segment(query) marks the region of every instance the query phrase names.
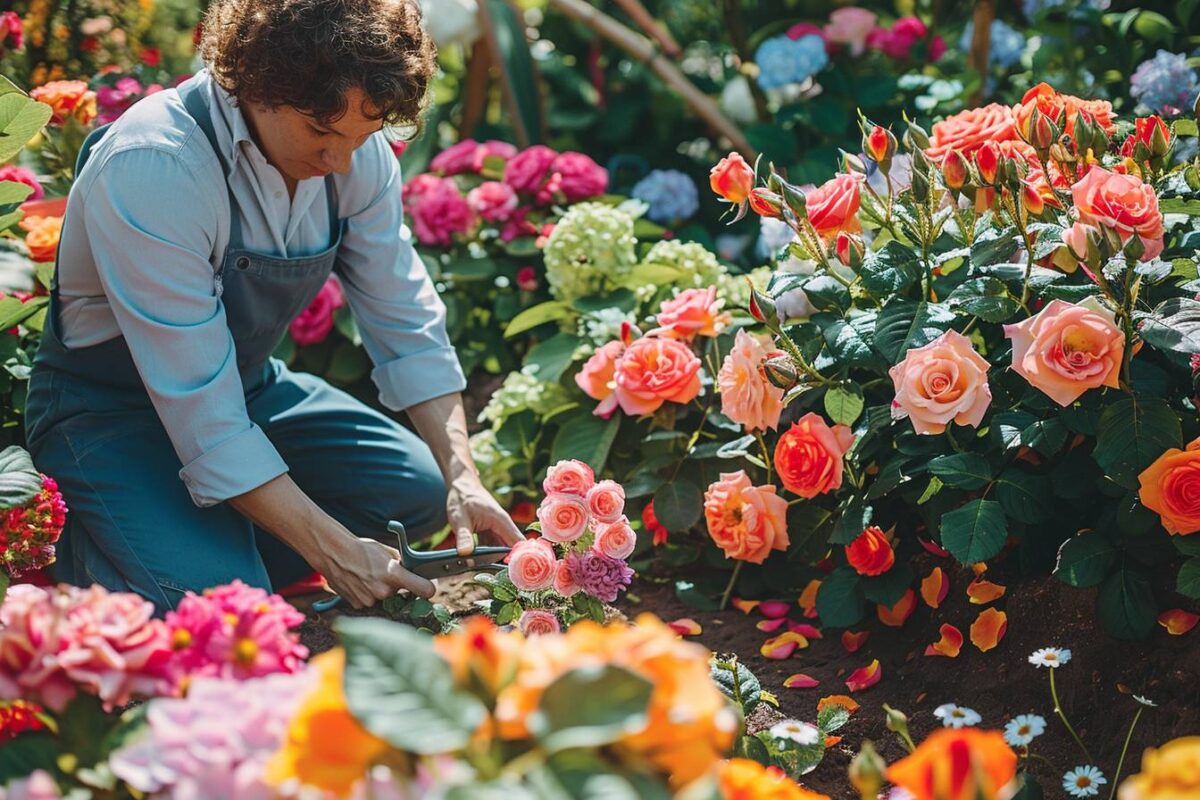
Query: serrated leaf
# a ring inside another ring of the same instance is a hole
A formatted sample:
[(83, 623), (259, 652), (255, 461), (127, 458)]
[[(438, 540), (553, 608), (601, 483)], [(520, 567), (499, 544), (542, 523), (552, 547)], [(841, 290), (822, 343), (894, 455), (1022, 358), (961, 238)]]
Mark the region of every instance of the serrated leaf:
[(995, 556), (1003, 549), (1007, 536), (1007, 523), (1003, 510), (997, 501), (976, 499), (944, 515), (941, 521), (941, 544), (961, 563), (967, 566), (986, 561)]
[(893, 364), (899, 362), (908, 350), (928, 344), (947, 330), (954, 319), (954, 315), (947, 306), (934, 303), (908, 301), (901, 298), (892, 298), (880, 312), (876, 327), (874, 345), (877, 351)]
[(993, 472), (988, 460), (981, 454), (970, 452), (965, 452), (935, 457), (929, 463), (929, 471), (939, 478), (947, 485), (968, 490), (982, 488), (992, 479)]
[(839, 506), (840, 513), (829, 538), (831, 544), (845, 545), (855, 540), (865, 529), (869, 525), (873, 515), (873, 508), (862, 499), (850, 497)]
[(825, 409), (831, 419), (836, 423), (851, 426), (855, 423), (863, 411), (865, 404), (861, 387), (852, 380), (833, 387), (826, 392), (824, 400)]
[(1046, 518), (1051, 513), (1052, 495), (1052, 483), (1045, 477), (1023, 472), (1015, 468), (1009, 468), (1000, 475), (996, 482), (996, 494), (1001, 506), (1008, 517), (1024, 523), (1034, 523)]
[(1116, 550), (1105, 537), (1095, 533), (1076, 536), (1065, 541), (1059, 549), (1053, 574), (1065, 584), (1078, 588), (1086, 588), (1100, 584), (1108, 574), (1118, 554)]
[(1004, 283), (996, 278), (988, 277), (981, 277), (967, 280), (954, 289), (946, 299), (948, 305), (979, 317), (985, 321), (994, 323), (1001, 322), (1011, 317), (1020, 307), (1018, 301), (1010, 295)]
[(904, 292), (920, 278), (922, 266), (912, 248), (893, 239), (889, 241), (880, 250), (869, 250), (865, 255), (859, 273), (863, 285), (875, 296), (882, 297)]
[(53, 112), (50, 106), (36, 101), (22, 93), (13, 92), (0, 95), (0, 164), (10, 161), (51, 119)]
[(911, 586), (915, 577), (912, 568), (906, 564), (897, 563), (886, 572), (878, 576), (862, 577), (861, 585), (867, 601), (891, 608), (900, 600)]
[(1107, 407), (1101, 415), (1097, 432), (1097, 442), (1093, 456), (1111, 480), (1128, 489), (1138, 489), (1137, 475), (1168, 449), (1180, 447), (1182, 435), (1179, 417), (1166, 401), (1157, 399), (1140, 400), (1127, 397)]
[(1191, 599), (1200, 599), (1200, 557), (1193, 557), (1183, 562), (1177, 577), (1176, 588), (1179, 593)]

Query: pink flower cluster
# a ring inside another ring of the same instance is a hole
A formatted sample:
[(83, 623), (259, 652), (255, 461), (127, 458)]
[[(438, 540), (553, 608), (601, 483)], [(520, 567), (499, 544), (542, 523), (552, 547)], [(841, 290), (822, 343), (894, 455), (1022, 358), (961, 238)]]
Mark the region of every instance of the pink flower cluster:
[(44, 196), (44, 190), (34, 173), (29, 169), (12, 164), (0, 166), (0, 181), (12, 181), (22, 183), (32, 188), (33, 192), (27, 199), (27, 201), (41, 200)]
[[(927, 39), (929, 31), (927, 27), (918, 17), (912, 16), (900, 18), (889, 28), (877, 24), (878, 18), (876, 14), (862, 7), (848, 6), (831, 11), (827, 24), (822, 26), (809, 22), (797, 23), (787, 30), (787, 35), (794, 41), (808, 35), (818, 35), (825, 41), (827, 52), (832, 55), (841, 47), (846, 47), (852, 56), (859, 56), (868, 48), (878, 50), (894, 60), (905, 60), (909, 58), (913, 47), (919, 42)], [(928, 43), (928, 61), (938, 61), (947, 49), (942, 36), (934, 36)]]
[(28, 571), (42, 569), (55, 560), (55, 544), (58, 540), (65, 524), (67, 507), (55, 481), (47, 476), (42, 475), (42, 489), (24, 505), (3, 512), (3, 523), (0, 529), (0, 565), (14, 579)]
[[(883, 53), (894, 60), (901, 61), (909, 59), (913, 48), (918, 42), (926, 41), (928, 36), (928, 28), (918, 17), (910, 16), (898, 19), (891, 28), (877, 27), (866, 37), (866, 45)], [(940, 59), (947, 49), (943, 37), (936, 35), (928, 40), (927, 58), (929, 62), (935, 62)]]
[(106, 124), (115, 121), (138, 100), (162, 90), (163, 86), (156, 83), (144, 86), (136, 78), (130, 77), (118, 78), (111, 86), (103, 85), (96, 88), (97, 115), (96, 124)]
[(229, 584), (206, 590), (200, 595), (189, 592), (174, 611), (168, 612), (165, 620), (174, 654), (173, 659), (175, 672), (182, 676), (210, 676), (242, 680), (274, 673), (292, 673), (301, 669), (309, 652), (291, 630), (304, 622), (304, 615), (278, 596), (235, 580)]
[(311, 303), (289, 325), (289, 331), (296, 344), (304, 346), (320, 343), (326, 339), (334, 327), (334, 315), (337, 310), (345, 305), (345, 296), (339, 279), (331, 274)]
[(479, 174), (484, 168), (486, 158), (497, 157), (507, 161), (517, 155), (518, 151), (514, 145), (502, 141), (492, 140), (480, 143), (472, 139), (465, 139), (441, 152), (430, 161), (429, 171), (444, 176), (452, 176), (462, 174)]

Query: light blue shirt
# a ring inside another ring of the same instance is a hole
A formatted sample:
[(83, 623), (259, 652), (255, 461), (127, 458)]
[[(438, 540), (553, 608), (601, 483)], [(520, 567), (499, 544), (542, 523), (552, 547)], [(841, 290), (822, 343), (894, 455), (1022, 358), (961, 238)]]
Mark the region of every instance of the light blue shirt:
[[(211, 146), (174, 91), (155, 94), (132, 106), (94, 149), (70, 195), (58, 262), (63, 342), (70, 348), (91, 346), (123, 334), (150, 398), (183, 465), (180, 474), (197, 505), (209, 506), (250, 490), (287, 471), (287, 466), (261, 429), (248, 416), (231, 333), (214, 283), (229, 240), (231, 211), (224, 175)], [(350, 174), (336, 176), (339, 217), (347, 221), (335, 267), (373, 367), (381, 404), (395, 411), (465, 388), (465, 378), (445, 329), (445, 309), (402, 221), (399, 166), (382, 132), (354, 152)], [(218, 143), (233, 169), (228, 182), (239, 207), (244, 248), (282, 257), (310, 256), (327, 248), (331, 233), (321, 177), (302, 180), (290, 199), (281, 175), (262, 155), (233, 99), (204, 72), (196, 76), (211, 111)]]

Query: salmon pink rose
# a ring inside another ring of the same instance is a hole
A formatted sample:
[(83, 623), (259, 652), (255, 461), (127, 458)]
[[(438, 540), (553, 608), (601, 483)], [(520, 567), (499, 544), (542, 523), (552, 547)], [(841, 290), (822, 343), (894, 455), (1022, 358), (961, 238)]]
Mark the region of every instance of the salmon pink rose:
[(1187, 535), (1200, 531), (1200, 438), (1189, 443), (1184, 451), (1174, 448), (1167, 450), (1139, 475), (1139, 497), (1145, 507), (1159, 514), (1163, 527), (1172, 535)]
[(1030, 383), (1063, 407), (1069, 406), (1087, 390), (1104, 386), (1117, 388), (1126, 335), (1115, 325), (1113, 312), (1104, 307), (1096, 297), (1090, 297), (1075, 305), (1057, 299), (1053, 300), (1037, 315), (1017, 324), (1004, 326), (1005, 336), (1013, 341), (1012, 368)]
[(840, 488), (843, 476), (843, 458), (854, 442), (854, 435), (848, 426), (838, 424), (831, 427), (816, 413), (808, 412), (780, 437), (774, 453), (774, 463), (784, 487), (796, 495), (809, 499)]
[(614, 523), (622, 519), (625, 503), (625, 491), (621, 485), (611, 480), (604, 480), (595, 484), (587, 493), (587, 501), (590, 513), (594, 519), (603, 524), (609, 524)]
[(783, 405), (782, 401), (784, 390), (774, 385), (764, 376), (763, 364), (768, 355), (768, 349), (755, 337), (740, 328), (736, 333), (734, 345), (724, 361), (717, 377), (722, 403), (722, 413), (730, 419), (744, 426), (746, 430), (764, 430), (777, 428)]
[(623, 342), (616, 340), (604, 345), (591, 356), (574, 378), (578, 386), (591, 398), (601, 401), (594, 411), (594, 415), (607, 418), (614, 412), (617, 406), (615, 375), (616, 363), (626, 350)]
[(839, 174), (806, 195), (806, 216), (818, 234), (831, 242), (841, 231), (856, 232), (862, 228), (856, 216), (860, 206), (860, 190), (858, 178), (849, 174)]
[[(548, 469), (546, 477), (543, 481), (542, 488), (547, 495), (560, 493), (574, 495), (581, 498), (587, 498), (595, 485), (594, 473), (590, 465), (575, 459), (559, 461)], [(614, 483), (605, 480), (605, 484)], [(621, 495), (623, 503), (623, 489)]]
[(1017, 139), (1018, 135), (1011, 108), (996, 102), (982, 107), (970, 109), (951, 116), (933, 125), (930, 131), (930, 145), (925, 152), (934, 161), (940, 163), (951, 150), (958, 150), (963, 156), (970, 157), (986, 142), (1000, 142)]
[(682, 291), (677, 296), (662, 303), (657, 319), (660, 327), (650, 331), (647, 335), (658, 335), (690, 341), (697, 336), (715, 337), (731, 322), (731, 314), (721, 311), (724, 300), (718, 300), (716, 286), (705, 289), (693, 288)]
[(896, 416), (909, 416), (917, 434), (941, 434), (952, 420), (960, 425), (978, 427), (992, 399), (987, 379), (988, 362), (975, 351), (969, 339), (955, 331), (948, 331), (927, 345), (908, 350), (904, 361), (889, 370), (896, 392), (893, 407)]
[(570, 562), (566, 560), (560, 560), (556, 566), (553, 582), (553, 587), (556, 592), (562, 596), (569, 598), (581, 591), (582, 587), (570, 567)]
[(467, 202), (473, 211), (486, 221), (491, 222), (503, 222), (508, 220), (518, 207), (518, 198), (515, 192), (509, 185), (496, 181), (486, 181), (467, 193)]
[(687, 345), (677, 340), (657, 337), (642, 337), (631, 344), (616, 363), (614, 374), (615, 388), (614, 393), (623, 411), (631, 416), (655, 413), (665, 402), (688, 403), (698, 395), (701, 387), (699, 373), (702, 363)]
[(1111, 103), (1104, 100), (1088, 100), (1060, 93), (1044, 81), (1029, 89), (1022, 98), (1021, 102), (1013, 106), (1012, 111), (1018, 130), (1026, 130), (1030, 122), (1035, 109), (1055, 122), (1066, 135), (1073, 135), (1076, 115), (1081, 112), (1095, 121), (1110, 137), (1116, 129)]
[(52, 262), (56, 260), (57, 254), (57, 249), (62, 230), (63, 218), (59, 216), (26, 216), (19, 224), (19, 228), (26, 231), (25, 243), (31, 259), (36, 262)]
[(509, 577), (515, 587), (523, 591), (539, 591), (550, 587), (553, 583), (558, 563), (552, 546), (544, 539), (527, 539), (516, 543), (509, 554), (507, 561)]
[(616, 522), (602, 526), (596, 534), (593, 547), (597, 551), (610, 558), (617, 559), (626, 559), (633, 551), (636, 544), (636, 535), (626, 518), (622, 518)]
[(539, 506), (537, 513), (543, 539), (558, 543), (568, 543), (579, 539), (587, 529), (590, 519), (586, 502), (575, 494), (554, 493), (547, 496)]
[(1147, 261), (1159, 256), (1163, 249), (1163, 219), (1154, 189), (1135, 175), (1113, 173), (1095, 164), (1083, 178), (1070, 188), (1080, 222), (1112, 228), (1117, 231), (1124, 244), (1135, 234), (1146, 249), (1140, 260)]
[(561, 632), (561, 626), (555, 614), (551, 611), (540, 609), (528, 609), (523, 611), (517, 622), (517, 626), (521, 633), (527, 637), (537, 635), (555, 634)]
[(789, 543), (786, 520), (787, 501), (777, 495), (775, 486), (754, 486), (743, 470), (733, 473), (722, 473), (718, 481), (710, 485), (705, 495), (704, 510), (709, 533), (713, 540), (725, 553), (726, 557), (761, 564), (773, 550), (786, 550)]
[(753, 169), (739, 153), (732, 152), (710, 170), (710, 186), (717, 195), (732, 203), (741, 203), (745, 201), (753, 188), (755, 175)]

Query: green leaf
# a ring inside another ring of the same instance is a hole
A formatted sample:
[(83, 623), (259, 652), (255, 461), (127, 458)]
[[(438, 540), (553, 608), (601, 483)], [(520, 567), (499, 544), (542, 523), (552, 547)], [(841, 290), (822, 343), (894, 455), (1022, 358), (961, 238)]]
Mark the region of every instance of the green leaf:
[(524, 310), (511, 320), (505, 330), (504, 335), (506, 339), (525, 332), (549, 322), (564, 319), (573, 313), (570, 306), (560, 301), (547, 301)]
[(967, 566), (986, 561), (999, 553), (1004, 546), (1007, 536), (1007, 527), (1004, 513), (998, 501), (976, 499), (955, 510), (943, 515), (941, 522), (941, 543), (961, 563)]
[(1188, 119), (1178, 119), (1171, 123), (1172, 132), (1175, 136), (1192, 137), (1200, 136), (1198, 129), (1196, 120)]
[(324, 376), (333, 383), (345, 386), (351, 385), (368, 375), (371, 369), (371, 361), (363, 349), (346, 340), (342, 340), (337, 343), (330, 361), (330, 365)]
[(445, 277), (460, 282), (491, 280), (500, 272), (501, 266), (500, 262), (487, 258), (462, 258), (450, 262), (442, 267), (442, 272)]
[(978, 232), (971, 246), (971, 264), (977, 268), (998, 264), (1009, 263), (1019, 244), (1019, 239), (1014, 228), (1010, 226), (1002, 230), (987, 226)]
[(33, 191), (32, 187), (22, 182), (4, 180), (0, 182), (0, 211), (6, 214), (10, 213), (26, 200)]
[(824, 400), (825, 409), (831, 419), (836, 423), (851, 426), (861, 415), (865, 404), (861, 387), (853, 381), (847, 381), (828, 390), (825, 395)]
[(921, 266), (915, 253), (911, 247), (892, 239), (879, 250), (869, 250), (865, 255), (859, 273), (863, 284), (867, 290), (877, 297), (883, 297), (904, 292), (920, 278)]
[(841, 512), (835, 524), (829, 540), (831, 544), (845, 545), (854, 541), (865, 529), (869, 525), (873, 515), (873, 508), (860, 498), (850, 497), (839, 506)]
[(744, 663), (736, 659), (729, 661), (715, 656), (710, 659), (710, 676), (720, 691), (741, 707), (744, 717), (748, 717), (761, 702), (761, 685), (758, 679)]
[(556, 383), (571, 363), (573, 353), (581, 341), (580, 337), (564, 333), (559, 333), (531, 347), (525, 356), (524, 366), (537, 366), (535, 375), (539, 380), (550, 383)]
[(33, 100), (22, 93), (13, 92), (0, 95), (0, 164), (8, 162), (49, 122), (53, 113), (50, 106)]
[(864, 615), (865, 603), (859, 576), (853, 569), (847, 566), (835, 568), (821, 583), (816, 596), (816, 607), (819, 618), (824, 625), (831, 627), (849, 627), (859, 622)]
[(675, 583), (675, 594), (679, 600), (689, 607), (704, 611), (717, 611), (720, 606), (719, 602), (692, 582), (678, 579)]
[(1164, 198), (1159, 201), (1160, 212), (1164, 214), (1182, 214), (1192, 216), (1200, 216), (1200, 200), (1178, 197), (1176, 198)]
[(954, 289), (946, 299), (947, 304), (954, 308), (962, 310), (988, 322), (998, 323), (1010, 318), (1020, 307), (1018, 301), (1011, 296), (1005, 284), (994, 277), (981, 277), (967, 280)]
[(1177, 577), (1176, 589), (1181, 594), (1192, 599), (1200, 599), (1200, 557), (1193, 557), (1183, 562)]
[(655, 517), (669, 532), (680, 533), (690, 530), (701, 518), (703, 511), (703, 494), (695, 484), (685, 479), (679, 479), (662, 485), (655, 493), (653, 501)]
[(1155, 628), (1157, 617), (1150, 580), (1144, 573), (1127, 567), (1121, 567), (1115, 571), (1101, 584), (1097, 598), (1098, 616), (1105, 630), (1115, 638), (1129, 640), (1146, 638)]
[(1052, 503), (1052, 485), (1046, 476), (1033, 475), (1022, 471), (1014, 467), (1004, 471), (997, 480), (997, 498), (1008, 517), (1024, 523), (1035, 523), (1050, 515)]
[(0, 509), (8, 509), (23, 505), (34, 497), (42, 488), (41, 475), (35, 467), (28, 452), (15, 444), (0, 451)]
[(679, 268), (672, 265), (649, 262), (636, 264), (629, 273), (621, 281), (628, 287), (639, 287), (648, 285), (663, 286), (675, 285), (685, 275)]
[(637, 304), (636, 296), (628, 287), (610, 291), (578, 298), (573, 303), (573, 307), (580, 312), (593, 312), (616, 308), (629, 313), (634, 310)]
[(423, 755), (451, 752), (464, 747), (489, 712), (479, 699), (456, 688), (448, 664), (434, 651), (432, 638), (410, 627), (380, 619), (342, 617), (335, 625), (346, 651), (344, 687), (349, 710), (365, 728), (399, 749)]
[(49, 297), (36, 297), (24, 302), (14, 297), (2, 297), (0, 301), (0, 332), (21, 324), (49, 305)]
[(982, 488), (992, 479), (993, 473), (991, 466), (983, 455), (971, 452), (964, 452), (936, 457), (929, 462), (929, 471), (949, 486), (969, 490)]
[(850, 720), (850, 713), (847, 708), (837, 703), (830, 703), (818, 712), (817, 725), (823, 733), (829, 734), (843, 727)]
[(812, 322), (819, 326), (832, 356), (837, 360), (851, 366), (867, 366), (878, 360), (870, 345), (870, 339), (877, 316), (872, 312), (864, 314), (858, 314), (848, 320), (829, 314), (813, 315)]
[(551, 462), (556, 463), (562, 460), (577, 459), (590, 465), (596, 473), (603, 471), (610, 450), (619, 428), (622, 415), (616, 414), (606, 420), (586, 413), (562, 422), (551, 446)]
[(1006, 411), (995, 415), (994, 428), (1000, 436), (1006, 450), (1012, 450), (1021, 446), (1031, 447), (1043, 455), (1050, 456), (1055, 455), (1066, 441), (1067, 431), (1061, 421), (1056, 416), (1041, 420), (1026, 411)]
[(920, 347), (931, 342), (947, 330), (954, 318), (952, 312), (945, 305), (923, 302), (914, 302), (897, 297), (888, 301), (880, 313), (875, 333), (874, 346), (891, 364), (902, 360), (909, 349)]
[(862, 577), (861, 584), (865, 596), (868, 601), (891, 608), (900, 600), (911, 586), (914, 579), (914, 574), (910, 566), (898, 563), (886, 572), (878, 576)]
[(1109, 478), (1119, 485), (1129, 489), (1138, 489), (1137, 476), (1167, 449), (1180, 447), (1182, 438), (1180, 419), (1167, 402), (1159, 399), (1140, 400), (1126, 397), (1107, 407), (1100, 417), (1097, 434), (1097, 442), (1093, 456)]
[(1065, 584), (1078, 588), (1085, 588), (1098, 585), (1108, 574), (1119, 553), (1104, 536), (1094, 533), (1090, 533), (1073, 537), (1065, 541), (1059, 549), (1057, 559), (1053, 574)]
[(609, 744), (644, 727), (647, 721), (647, 708), (653, 689), (652, 683), (628, 670), (610, 665), (589, 665), (575, 668), (558, 678), (543, 691), (538, 708), (528, 716), (529, 728), (549, 753), (572, 748), (597, 747)]
[(59, 747), (56, 737), (46, 732), (24, 733), (14, 740), (8, 741), (0, 749), (0, 788), (16, 779), (26, 777), (35, 770), (42, 769), (54, 775), (59, 773), (56, 763)]
[(1157, 306), (1152, 313), (1144, 319), (1140, 330), (1143, 339), (1150, 344), (1164, 351), (1191, 354), (1200, 353), (1200, 303), (1189, 297), (1175, 297), (1167, 300)]

